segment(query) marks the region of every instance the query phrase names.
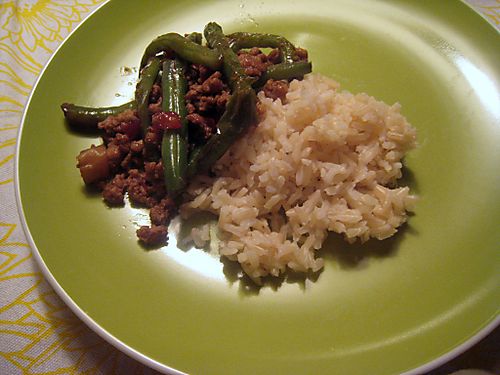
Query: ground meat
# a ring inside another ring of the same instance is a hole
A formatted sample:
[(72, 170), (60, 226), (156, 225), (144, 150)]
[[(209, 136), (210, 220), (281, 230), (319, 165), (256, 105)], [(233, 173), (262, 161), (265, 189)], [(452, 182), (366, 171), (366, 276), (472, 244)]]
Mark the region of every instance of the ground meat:
[(186, 116), (187, 119), (191, 125), (190, 134), (192, 137), (194, 142), (201, 144), (205, 143), (217, 130), (215, 121), (211, 118), (202, 116), (197, 113), (193, 113)]
[(222, 92), (225, 87), (225, 84), (221, 81), (222, 74), (218, 71), (214, 73), (209, 77), (202, 83), (201, 88), (202, 92), (206, 94), (217, 94)]
[(138, 153), (138, 154), (142, 153), (142, 152), (144, 148), (144, 142), (141, 138), (141, 140), (131, 142), (130, 147), (130, 151), (134, 153)]
[[(238, 53), (238, 58), (247, 75), (255, 77), (260, 77), (267, 69), (271, 65), (281, 63), (281, 55), (279, 49), (274, 49), (267, 55), (258, 48), (254, 47), (249, 50), (240, 50)], [(294, 59), (296, 61), (306, 61), (308, 57), (306, 49), (296, 48)]]
[[(153, 246), (166, 243), (168, 236), (167, 227), (177, 208), (173, 200), (167, 196), (160, 150), (164, 131), (158, 126), (149, 126), (144, 133), (137, 112), (133, 110), (127, 110), (115, 116), (110, 116), (98, 124), (98, 128), (103, 131), (102, 163), (109, 171), (98, 176), (92, 184), (102, 191), (103, 200), (110, 206), (123, 205), (126, 194), (133, 205), (150, 208), (151, 227), (145, 226), (137, 230), (137, 235), (142, 242), (148, 246)], [(222, 73), (198, 64), (189, 64), (185, 73), (188, 81), (188, 90), (185, 96), (188, 123), (189, 149), (204, 144), (213, 135), (217, 133), (217, 123), (224, 112), (230, 96), (230, 91)], [(273, 49), (267, 54), (258, 48), (238, 51), (238, 58), (246, 74), (258, 79), (272, 64), (282, 63), (279, 49)], [(288, 87), (288, 82), (271, 80), (264, 85), (263, 90), (267, 97), (284, 100)], [(154, 84), (149, 99), (149, 113), (154, 114), (162, 111), (162, 92), (160, 84)], [(297, 48), (294, 61), (307, 60), (307, 51)], [(262, 110), (258, 102), (257, 109), (261, 115)]]
[[(166, 194), (165, 184), (163, 178), (163, 172), (161, 162), (154, 163), (145, 163), (147, 170), (132, 169), (128, 171), (127, 183), (129, 196), (130, 200), (136, 205), (148, 207), (151, 207), (161, 201), (161, 200)], [(155, 170), (150, 170), (149, 168), (153, 168)], [(155, 163), (154, 167), (150, 166)]]
[(228, 99), (229, 101), (230, 95), (228, 90), (225, 90), (220, 93), (220, 94), (216, 96), (216, 106), (219, 113), (223, 113), (225, 109)]
[(103, 198), (106, 203), (111, 206), (116, 206), (124, 204), (124, 195), (127, 185), (127, 180), (124, 174), (117, 174), (113, 179), (104, 186), (102, 193)]
[(127, 171), (127, 170), (141, 168), (144, 162), (143, 154), (144, 144), (143, 140), (136, 141), (132, 141), (127, 143), (126, 147), (122, 147), (122, 155), (128, 150), (125, 157), (121, 158), (120, 166), (122, 170)]
[(295, 53), (295, 57), (296, 61), (307, 61), (308, 57), (308, 51), (302, 48), (296, 48)]
[(159, 202), (163, 198), (167, 195), (167, 193), (165, 185), (163, 178), (162, 180), (158, 180), (152, 183), (148, 188), (148, 192), (150, 199), (151, 203), (150, 207)]
[(161, 245), (166, 243), (168, 238), (168, 228), (162, 224), (158, 226), (151, 226), (153, 227), (141, 226), (136, 232), (137, 236), (141, 242), (148, 246), (154, 246)]
[(153, 114), (162, 111), (162, 90), (160, 85), (156, 84), (154, 84), (151, 91), (149, 98), (149, 104), (148, 108), (150, 113)]
[(196, 111), (196, 107), (191, 103), (187, 103), (186, 105), (186, 109), (188, 114), (194, 113)]
[(116, 133), (114, 137), (108, 139), (107, 147), (106, 151), (110, 166), (111, 170), (117, 171), (122, 164), (127, 155), (130, 151), (130, 140), (126, 134)]
[(160, 155), (160, 150), (162, 135), (158, 133), (153, 131), (151, 127), (149, 127), (143, 139), (143, 155), (146, 160), (157, 160)]
[(137, 205), (149, 207), (153, 206), (157, 202), (153, 202), (148, 195), (147, 183), (144, 172), (136, 169), (131, 169), (129, 173), (127, 180), (128, 191), (130, 200)]
[(161, 101), (157, 103), (153, 103), (149, 104), (148, 109), (151, 114), (154, 114), (162, 111), (162, 105)]
[(98, 124), (98, 128), (102, 130), (109, 136), (114, 136), (116, 133), (123, 132), (122, 128), (123, 124), (139, 124), (140, 126), (140, 121), (136, 114), (136, 112), (132, 110), (127, 110), (117, 115), (108, 117), (103, 121)]
[(162, 92), (161, 86), (157, 84), (154, 84), (151, 90), (149, 101), (151, 103), (156, 103), (161, 102)]
[(135, 169), (140, 168), (143, 164), (143, 159), (141, 154), (137, 154), (133, 152), (129, 152), (125, 157), (120, 164), (120, 167), (124, 170)]
[(111, 169), (116, 169), (118, 165), (120, 165), (121, 162), (124, 156), (120, 150), (119, 146), (115, 144), (109, 144), (106, 150), (106, 155), (108, 159), (109, 163)]
[(286, 95), (288, 91), (289, 86), (287, 80), (275, 80), (270, 79), (266, 83), (263, 88), (265, 96), (274, 100), (279, 99), (283, 102), (285, 101)]
[(221, 72), (218, 71), (214, 72), (203, 66), (192, 64), (187, 74), (189, 85), (189, 89), (185, 96), (186, 103), (189, 137), (196, 144), (204, 144), (210, 136), (216, 133), (216, 125), (224, 111), (228, 100), (230, 96), (228, 86), (223, 82)]
[(202, 84), (214, 71), (205, 66), (198, 64), (191, 64), (188, 68), (186, 73), (186, 77), (188, 80), (190, 86), (193, 84)]
[(192, 108), (192, 112), (199, 110), (198, 109), (197, 101), (199, 101), (201, 96), (202, 96), (201, 88), (201, 84), (194, 84), (189, 86), (189, 89), (185, 96), (186, 104), (187, 108), (191, 107)]
[(210, 112), (212, 109), (216, 109), (214, 110), (220, 109), (217, 105), (217, 96), (201, 96), (199, 99), (198, 105), (198, 109), (201, 113), (205, 113)]
[(272, 63), (273, 64), (277, 64), (281, 62), (281, 55), (279, 49), (275, 48), (276, 49), (271, 50), (269, 54), (267, 56), (268, 61)]
[(131, 140), (129, 136), (125, 134), (119, 133), (117, 133), (108, 144), (108, 146), (111, 144), (117, 145), (120, 149), (120, 152), (125, 154), (129, 152), (130, 148), (130, 144)]
[(175, 214), (177, 209), (174, 201), (171, 198), (167, 197), (162, 199), (159, 203), (153, 206), (150, 211), (150, 217), (152, 225), (167, 225), (171, 219)]
[(161, 143), (162, 135), (155, 131), (150, 127), (147, 130), (143, 140), (144, 142), (144, 146), (147, 147), (148, 145), (159, 146)]
[(193, 113), (198, 112), (201, 114), (209, 115), (218, 119), (223, 112), (229, 95), (229, 90), (226, 84), (222, 80), (221, 72), (215, 72), (208, 77), (201, 83), (197, 83), (199, 79), (190, 82), (189, 89), (185, 96), (188, 113)]
[(159, 180), (163, 180), (164, 175), (162, 162), (160, 161), (158, 162), (148, 162), (144, 163), (144, 167), (146, 179), (151, 182), (153, 182)]
[(147, 183), (147, 187), (148, 195), (152, 198), (157, 202), (161, 201), (165, 196), (167, 194), (165, 185), (164, 176), (164, 172), (162, 162), (161, 160), (157, 162), (148, 162), (144, 163), (144, 175)]
[(267, 55), (262, 52), (259, 48), (255, 47), (249, 50), (242, 50), (238, 52), (238, 58), (240, 63), (244, 69), (247, 75), (255, 77), (259, 77), (267, 70), (268, 66), (273, 63), (269, 60)]

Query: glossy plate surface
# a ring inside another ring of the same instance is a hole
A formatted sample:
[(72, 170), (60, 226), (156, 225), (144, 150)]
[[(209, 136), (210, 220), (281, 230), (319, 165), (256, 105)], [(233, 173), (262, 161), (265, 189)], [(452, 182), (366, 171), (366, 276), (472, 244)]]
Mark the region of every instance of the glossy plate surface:
[[(38, 260), (49, 280), (66, 301), (93, 328), (117, 346), (158, 369), (173, 369), (198, 374), (387, 374), (408, 371), (433, 361), (493, 326), (500, 310), (500, 172), (500, 95), (500, 36), (487, 22), (461, 2), (311, 0), (307, 1), (147, 1), (110, 1), (73, 32), (46, 68), (30, 100), (21, 135), (18, 160), (19, 196)], [(201, 31), (208, 21), (218, 21), (226, 32), (243, 30), (281, 33), (297, 44), (308, 49), (315, 71), (331, 76), (352, 92), (364, 91), (388, 103), (400, 102), (409, 121), (418, 129), (419, 147), (406, 157), (408, 183), (421, 199), (408, 225), (392, 240), (352, 247), (333, 236), (322, 251), (327, 265), (316, 281), (286, 282), (258, 290), (240, 282), (215, 258), (199, 250), (181, 251), (174, 245), (155, 251), (145, 251), (137, 244), (134, 232), (146, 213), (132, 208), (108, 209), (98, 196), (85, 192), (74, 160), (77, 153), (98, 139), (74, 134), (66, 128), (59, 105), (66, 101), (97, 106), (123, 103), (132, 95), (136, 73), (127, 76), (121, 67), (136, 67), (147, 44), (160, 33)]]

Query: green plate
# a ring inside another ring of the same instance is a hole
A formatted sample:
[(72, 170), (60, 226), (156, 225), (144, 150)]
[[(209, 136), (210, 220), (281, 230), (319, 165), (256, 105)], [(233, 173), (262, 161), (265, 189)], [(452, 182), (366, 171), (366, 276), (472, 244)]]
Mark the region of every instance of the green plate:
[[(500, 296), (500, 93), (500, 33), (466, 5), (456, 1), (287, 1), (129, 1), (110, 1), (89, 18), (64, 43), (47, 66), (34, 91), (24, 118), (18, 156), (18, 194), (34, 253), (49, 281), (70, 307), (100, 335), (135, 358), (170, 374), (177, 371), (199, 374), (393, 374), (408, 371), (421, 372), (451, 358), (483, 336), (498, 323)], [(200, 250), (180, 251), (172, 240), (169, 247), (147, 252), (137, 244), (134, 233), (146, 213), (132, 208), (108, 209), (98, 196), (85, 192), (74, 159), (80, 150), (99, 140), (69, 132), (58, 105), (65, 101), (94, 105), (122, 104), (131, 96), (135, 75), (124, 75), (120, 67), (136, 67), (145, 47), (157, 35), (171, 31), (183, 33), (201, 29), (208, 21), (218, 21), (227, 32), (241, 30), (277, 33), (308, 49), (315, 71), (331, 76), (352, 92), (364, 91), (389, 103), (400, 102), (408, 119), (418, 130), (419, 147), (407, 157), (407, 183), (422, 197), (408, 225), (393, 240), (350, 246), (332, 236), (323, 250), (327, 265), (317, 280), (287, 281), (257, 289), (237, 279), (218, 259)]]

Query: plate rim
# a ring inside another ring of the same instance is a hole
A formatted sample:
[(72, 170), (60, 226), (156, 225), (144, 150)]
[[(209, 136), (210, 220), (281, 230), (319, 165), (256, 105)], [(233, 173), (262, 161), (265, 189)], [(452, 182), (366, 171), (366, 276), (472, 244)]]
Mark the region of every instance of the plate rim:
[[(38, 267), (42, 273), (44, 278), (69, 309), (95, 333), (106, 342), (126, 355), (148, 367), (168, 375), (188, 375), (186, 373), (159, 362), (142, 353), (126, 344), (106, 330), (89, 316), (69, 295), (59, 283), (46, 264), (31, 234), (24, 211), (20, 190), (19, 167), (20, 143), (25, 125), (25, 121), (35, 92), (49, 65), (65, 44), (80, 27), (104, 7), (112, 1), (106, 0), (93, 10), (66, 36), (52, 53), (39, 74), (31, 90), (25, 105), (16, 139), (14, 166), (14, 190), (17, 210), (23, 231), (30, 247), (30, 251), (33, 256)], [(401, 375), (418, 375), (435, 369), (445, 364), (471, 348), (500, 326), (500, 312), (496, 317), (459, 345), (420, 366), (401, 373)], [(465, 5), (491, 27), (500, 33), (485, 16), (476, 9), (466, 0), (460, 2)]]

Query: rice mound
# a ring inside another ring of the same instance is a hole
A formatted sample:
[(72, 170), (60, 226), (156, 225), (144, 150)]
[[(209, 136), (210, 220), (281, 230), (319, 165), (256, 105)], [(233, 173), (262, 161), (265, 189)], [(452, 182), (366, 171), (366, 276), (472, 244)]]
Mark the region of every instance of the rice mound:
[[(329, 231), (342, 234), (348, 242), (365, 241), (372, 237), (381, 240), (392, 236), (407, 219), (407, 211), (411, 210), (416, 200), (407, 187), (395, 187), (397, 179), (401, 177), (402, 159), (407, 151), (416, 146), (416, 131), (400, 112), (400, 104), (390, 106), (364, 93), (354, 94), (339, 90), (340, 84), (319, 74), (309, 74), (302, 81), (292, 80), (284, 105), (280, 100), (273, 101), (260, 93), (259, 99), (265, 112), (263, 120), (250, 133), (234, 144), (213, 168), (215, 177), (199, 176), (188, 188), (189, 201), (181, 206), (181, 216), (186, 217), (202, 210), (218, 214), (219, 254), (240, 263), (245, 273), (255, 280), (267, 275), (279, 276), (288, 267), (297, 272), (318, 271), (323, 267), (323, 260), (315, 255), (315, 250), (320, 249)], [(195, 238), (198, 246), (206, 239)]]

